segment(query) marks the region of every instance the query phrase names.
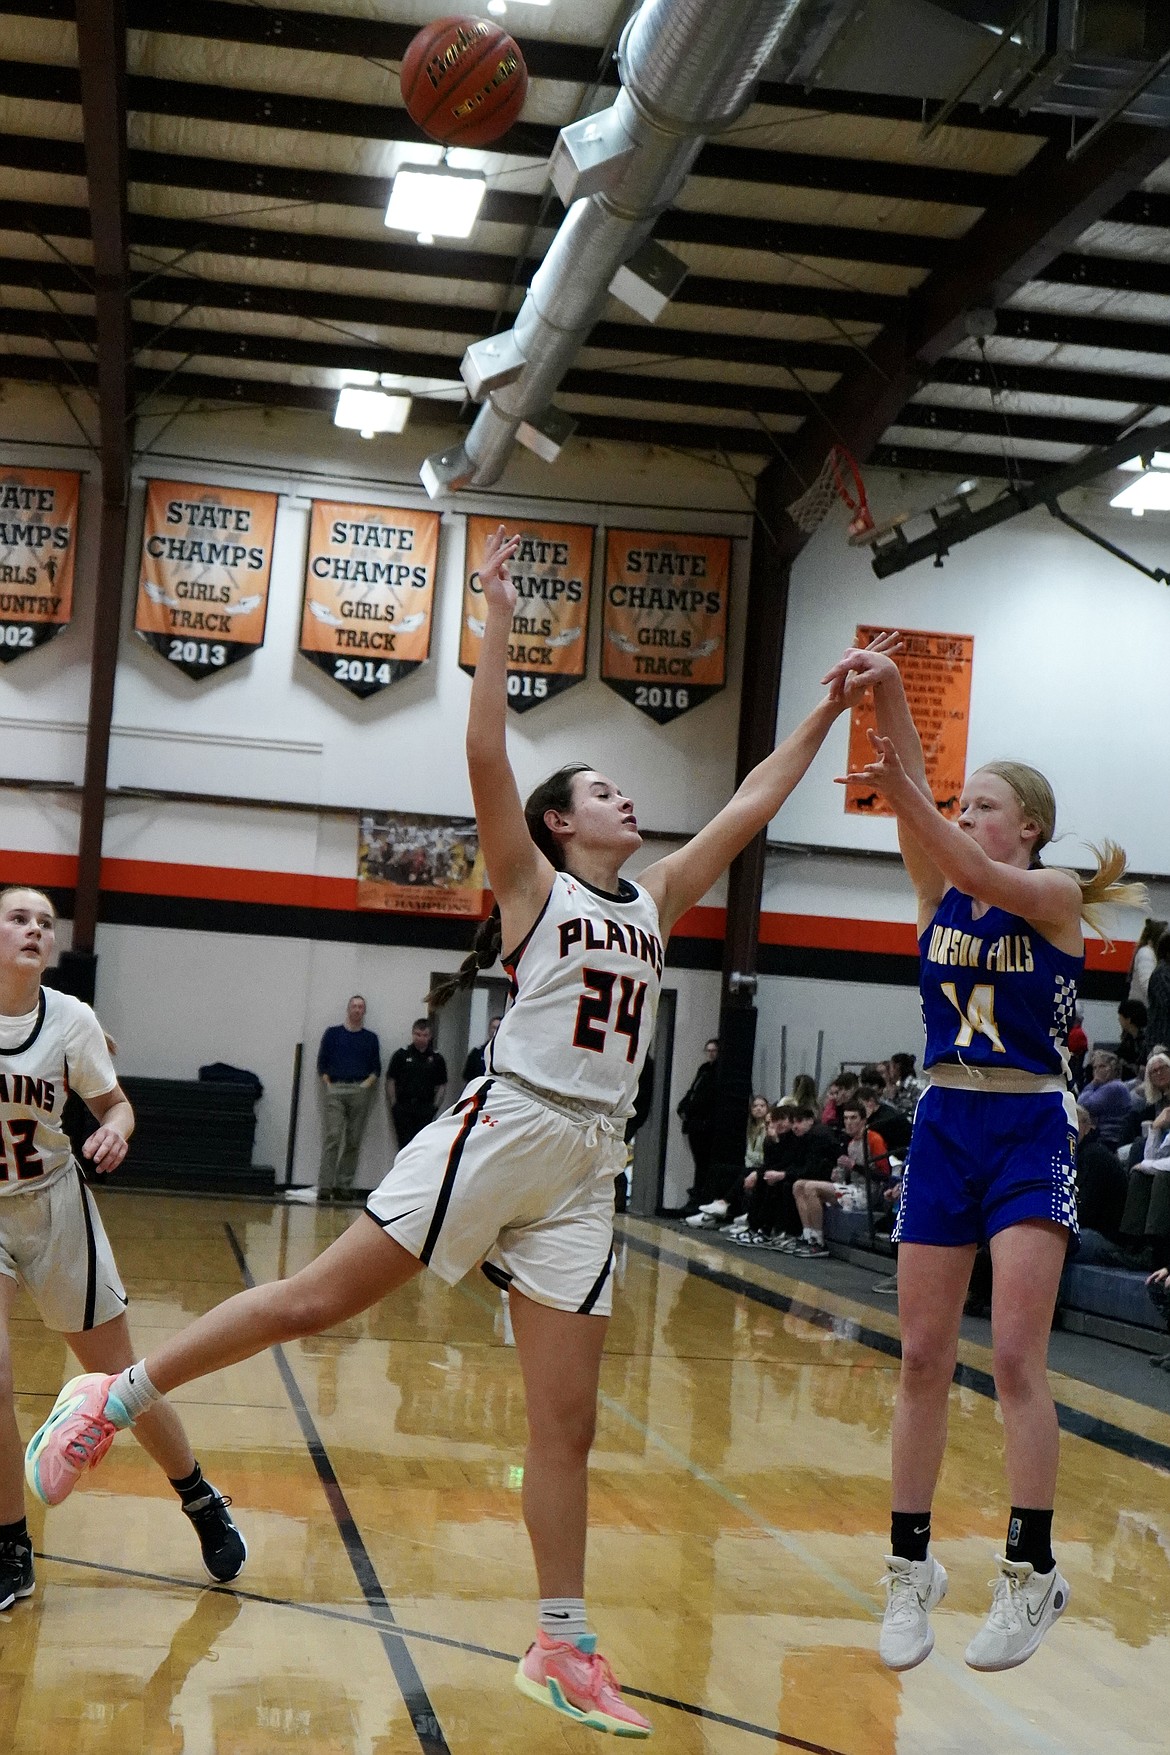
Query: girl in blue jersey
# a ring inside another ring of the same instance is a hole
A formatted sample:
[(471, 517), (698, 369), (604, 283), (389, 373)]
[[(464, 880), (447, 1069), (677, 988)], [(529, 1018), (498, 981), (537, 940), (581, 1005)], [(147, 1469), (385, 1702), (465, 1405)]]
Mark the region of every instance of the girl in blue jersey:
[(875, 651), (848, 653), (830, 677), (853, 670), (873, 686), (877, 725), (871, 763), (849, 777), (882, 794), (897, 816), (901, 854), (916, 891), (928, 1086), (917, 1107), (897, 1229), (902, 1365), (893, 1429), (893, 1517), (880, 1654), (892, 1669), (909, 1669), (934, 1647), (928, 1612), (946, 1595), (946, 1573), (929, 1552), (931, 1504), (945, 1446), (948, 1397), (955, 1367), (961, 1315), (976, 1247), (987, 1241), (995, 1268), (992, 1317), (995, 1382), (1003, 1419), (1011, 1514), (989, 1616), (966, 1650), (966, 1662), (977, 1670), (1006, 1669), (1026, 1661), (1068, 1603), (1068, 1584), (1055, 1567), (1050, 1534), (1058, 1463), (1058, 1422), (1047, 1380), (1047, 1344), (1069, 1237), (1076, 1229), (1075, 1188), (1076, 1115), (1067, 1084), (1066, 1048), (1084, 959), (1083, 920), (1095, 925), (1101, 904), (1138, 905), (1142, 887), (1120, 883), (1125, 853), (1106, 842), (1091, 879), (1040, 864), (1039, 854), (1055, 833), (1055, 800), (1042, 774), (1016, 762), (991, 762), (967, 778), (956, 824), (941, 817), (928, 787), (922, 750), (892, 657)]

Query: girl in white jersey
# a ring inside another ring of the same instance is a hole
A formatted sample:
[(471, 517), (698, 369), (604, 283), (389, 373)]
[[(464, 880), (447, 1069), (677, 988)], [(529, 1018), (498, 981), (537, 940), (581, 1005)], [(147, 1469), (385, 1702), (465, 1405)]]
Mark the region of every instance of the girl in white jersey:
[[(666, 941), (673, 926), (772, 818), (806, 769), (847, 698), (841, 681), (798, 729), (747, 777), (727, 806), (683, 848), (647, 868), (636, 885), (620, 877), (622, 866), (642, 845), (632, 804), (615, 783), (587, 766), (561, 770), (522, 806), (505, 747), (507, 652), (517, 594), (507, 566), (519, 544), (501, 529), (488, 541), (480, 572), (487, 622), (471, 694), (466, 752), (481, 844), (498, 912), (515, 1001), (494, 1039), (485, 1076), (410, 1142), (352, 1227), (312, 1264), (288, 1280), (241, 1292), (117, 1378), (82, 1378), (29, 1447), (30, 1467), (46, 1500), (64, 1498), (80, 1471), (69, 1441), (80, 1434), (96, 1462), (114, 1436), (166, 1391), (279, 1343), (327, 1328), (367, 1308), (428, 1266), (452, 1284), (483, 1258), (490, 1278), (509, 1287), (512, 1320), (526, 1391), (529, 1434), (521, 1505), (534, 1552), (541, 1602), (537, 1637), (516, 1672), (521, 1691), (589, 1727), (644, 1737), (650, 1724), (625, 1701), (588, 1628), (583, 1600), (588, 1458), (594, 1430), (600, 1361), (609, 1309), (614, 1172), (624, 1163), (622, 1136), (653, 1030)], [(499, 937), (467, 959), (463, 979), (494, 958)]]
[[(70, 1090), (84, 1101), (100, 1125), (84, 1144), (83, 1155), (103, 1175), (118, 1168), (126, 1154), (135, 1116), (115, 1077), (104, 1033), (92, 1009), (74, 997), (42, 986), (42, 975), (55, 949), (55, 914), (50, 900), (37, 890), (14, 888), (0, 891), (0, 1610), (34, 1591), (32, 1551), (24, 1516), (22, 1448), (16, 1424), (8, 1330), (19, 1285), (23, 1282), (48, 1328), (60, 1332), (86, 1371), (115, 1372), (133, 1360), (124, 1289), (94, 1200), (82, 1179), (61, 1119)], [(209, 1573), (222, 1582), (237, 1576), (247, 1552), (221, 1497), (202, 1477), (179, 1419), (167, 1404), (160, 1404), (136, 1430), (141, 1444), (168, 1475), (198, 1534)]]

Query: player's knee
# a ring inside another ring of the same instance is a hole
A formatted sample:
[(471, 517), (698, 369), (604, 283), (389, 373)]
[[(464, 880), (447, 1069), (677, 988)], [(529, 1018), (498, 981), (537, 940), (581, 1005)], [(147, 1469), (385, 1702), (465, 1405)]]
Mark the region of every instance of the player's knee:
[(1038, 1382), (1045, 1377), (1044, 1365), (1034, 1355), (1034, 1349), (1011, 1338), (995, 1342), (993, 1372), (998, 1396), (1001, 1401), (1013, 1401), (1027, 1399), (1032, 1395)]
[(530, 1415), (530, 1443), (543, 1453), (557, 1452), (570, 1459), (579, 1460), (587, 1457), (592, 1447), (596, 1432), (596, 1402), (590, 1397), (563, 1403), (541, 1411), (535, 1419)]
[(900, 1378), (902, 1387), (915, 1391), (926, 1392), (939, 1386), (948, 1387), (953, 1373), (953, 1360), (950, 1355), (941, 1351), (928, 1337), (904, 1336), (902, 1340), (902, 1353)]

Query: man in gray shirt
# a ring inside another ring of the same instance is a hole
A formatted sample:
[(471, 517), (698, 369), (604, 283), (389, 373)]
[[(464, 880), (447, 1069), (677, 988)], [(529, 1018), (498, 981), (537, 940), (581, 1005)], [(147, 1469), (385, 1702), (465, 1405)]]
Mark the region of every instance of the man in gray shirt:
[(327, 1028), (321, 1039), (317, 1067), (323, 1088), (323, 1140), (317, 1202), (346, 1201), (352, 1192), (361, 1144), (375, 1088), (382, 1070), (378, 1035), (364, 1028), (366, 1001), (356, 994), (348, 1001), (345, 1023)]

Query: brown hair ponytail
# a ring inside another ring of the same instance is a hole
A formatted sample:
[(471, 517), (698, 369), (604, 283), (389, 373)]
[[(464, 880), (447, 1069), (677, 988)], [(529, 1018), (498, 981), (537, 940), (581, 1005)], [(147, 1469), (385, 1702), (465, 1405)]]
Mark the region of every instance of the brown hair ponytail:
[[(564, 869), (564, 855), (559, 842), (544, 820), (546, 812), (553, 810), (563, 813), (572, 809), (572, 784), (576, 774), (593, 771), (588, 763), (574, 762), (563, 766), (534, 789), (524, 804), (525, 825), (534, 844), (556, 870)], [(494, 964), (502, 950), (501, 916), (498, 903), (477, 930), (471, 951), (455, 973), (438, 978), (424, 1000), (429, 1009), (440, 1009), (460, 990), (472, 987), (478, 974)]]
[(423, 1001), (429, 1010), (438, 1010), (447, 1004), (457, 991), (472, 987), (480, 971), (490, 968), (497, 960), (502, 949), (501, 914), (497, 903), (477, 929), (471, 951), (456, 972), (438, 978)]

